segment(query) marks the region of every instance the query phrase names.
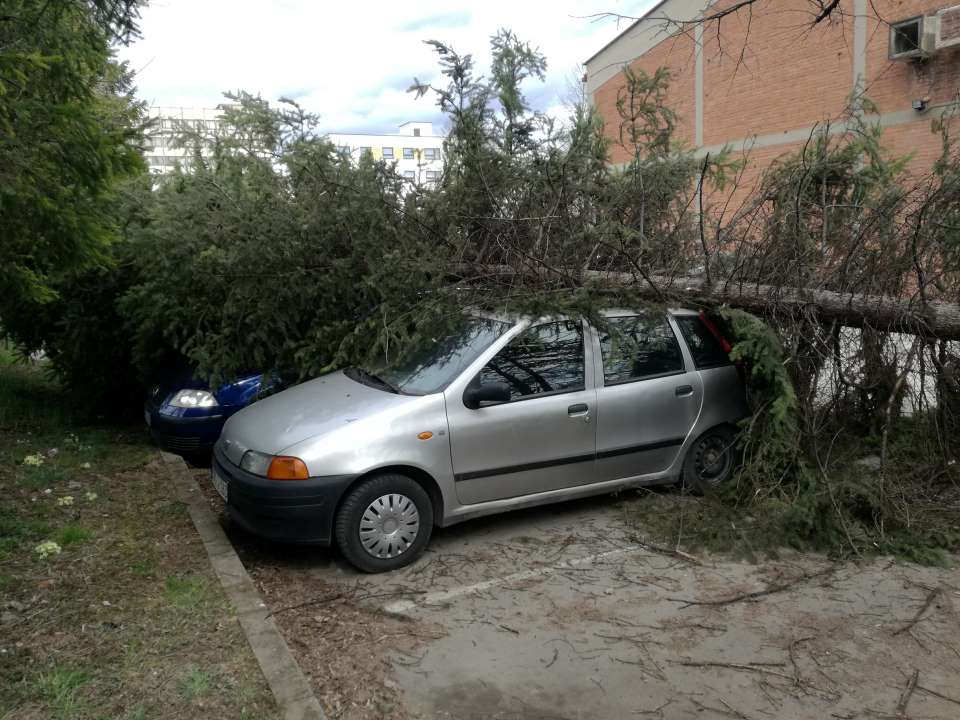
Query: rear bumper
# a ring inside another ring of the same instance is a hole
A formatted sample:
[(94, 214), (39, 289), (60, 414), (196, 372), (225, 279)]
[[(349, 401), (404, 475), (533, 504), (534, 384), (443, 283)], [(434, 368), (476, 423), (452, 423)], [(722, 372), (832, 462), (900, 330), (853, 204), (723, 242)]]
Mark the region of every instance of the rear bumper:
[(335, 511), (340, 499), (355, 476), (349, 475), (315, 477), (301, 481), (272, 481), (249, 473), (234, 465), (215, 447), (211, 469), (227, 482), (228, 490), (227, 512), (230, 519), (251, 533), (267, 539), (283, 542), (325, 545), (331, 544)]

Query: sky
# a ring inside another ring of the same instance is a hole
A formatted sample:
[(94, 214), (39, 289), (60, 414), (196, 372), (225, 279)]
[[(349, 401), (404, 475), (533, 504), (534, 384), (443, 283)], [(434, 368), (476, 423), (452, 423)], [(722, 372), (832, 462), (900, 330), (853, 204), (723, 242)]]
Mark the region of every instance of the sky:
[(272, 101), (287, 96), (319, 116), (322, 129), (328, 132), (394, 133), (398, 125), (409, 120), (431, 121), (444, 126), (432, 96), (417, 100), (407, 89), (415, 78), (440, 83), (435, 53), (423, 41), (438, 39), (462, 54), (471, 53), (482, 71), (489, 64), (489, 37), (506, 26), (547, 56), (548, 68), (546, 82), (530, 81), (525, 88), (534, 108), (559, 115), (584, 62), (628, 25), (612, 19), (592, 20), (583, 16), (606, 11), (636, 16), (652, 5), (654, 0), (455, 1), (429, 0), (398, 2), (295, 0), (153, 0), (143, 11), (140, 25), (143, 37), (118, 53), (135, 70), (139, 97), (151, 105), (214, 107), (223, 100), (223, 91), (243, 89)]

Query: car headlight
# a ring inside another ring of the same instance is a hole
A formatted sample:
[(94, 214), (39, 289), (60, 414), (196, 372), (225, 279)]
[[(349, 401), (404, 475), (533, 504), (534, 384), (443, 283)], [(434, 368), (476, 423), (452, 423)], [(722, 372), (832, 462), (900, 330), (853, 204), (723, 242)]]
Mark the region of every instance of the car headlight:
[(255, 451), (248, 449), (241, 458), (240, 467), (250, 473), (273, 480), (309, 480), (309, 472), (305, 464), (301, 459), (290, 456), (276, 456)]
[(176, 393), (170, 402), (171, 406), (186, 408), (195, 408), (199, 407), (203, 408), (216, 407), (218, 404), (216, 399), (209, 391), (193, 389), (182, 389)]
[(273, 459), (272, 455), (258, 452), (251, 450), (247, 450), (241, 458), (240, 467), (248, 472), (259, 476), (266, 477), (270, 464)]

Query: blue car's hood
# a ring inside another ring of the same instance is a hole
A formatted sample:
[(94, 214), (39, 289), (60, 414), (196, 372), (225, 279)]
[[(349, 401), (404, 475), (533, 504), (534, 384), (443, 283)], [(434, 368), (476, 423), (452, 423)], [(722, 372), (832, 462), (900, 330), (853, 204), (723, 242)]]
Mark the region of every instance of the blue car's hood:
[(261, 387), (263, 376), (262, 372), (241, 377), (233, 382), (220, 385), (213, 394), (220, 406), (245, 406), (254, 400)]
[(184, 389), (209, 390), (209, 384), (191, 375), (169, 379), (158, 387), (154, 394), (154, 400), (157, 404), (160, 414), (172, 417), (209, 417), (231, 412), (248, 405), (256, 399), (263, 383), (263, 373), (253, 373), (242, 376), (231, 382), (221, 384), (213, 393), (218, 405), (214, 407), (190, 408), (177, 407), (170, 404), (177, 392)]

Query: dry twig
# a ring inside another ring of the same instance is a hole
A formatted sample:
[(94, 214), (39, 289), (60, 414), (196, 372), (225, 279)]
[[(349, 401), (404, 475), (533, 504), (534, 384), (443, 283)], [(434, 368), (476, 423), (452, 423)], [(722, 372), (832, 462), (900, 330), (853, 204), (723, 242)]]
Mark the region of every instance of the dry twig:
[(919, 676), (919, 670), (915, 669), (908, 682), (906, 687), (901, 695), (897, 705), (897, 714), (901, 716), (905, 716), (907, 707), (911, 698), (917, 687)]
[(839, 565), (832, 565), (815, 573), (805, 574), (784, 583), (771, 586), (762, 590), (736, 595), (731, 597), (713, 600), (691, 600), (679, 598), (667, 598), (671, 601), (683, 603), (681, 609), (696, 605), (701, 606), (723, 606), (743, 601), (751, 602), (763, 597), (788, 590), (802, 583), (832, 574), (839, 569)]
[(923, 604), (911, 620), (903, 626), (891, 633), (895, 636), (911, 630), (917, 624), (933, 603), (935, 599), (942, 590), (938, 587), (930, 590)]

